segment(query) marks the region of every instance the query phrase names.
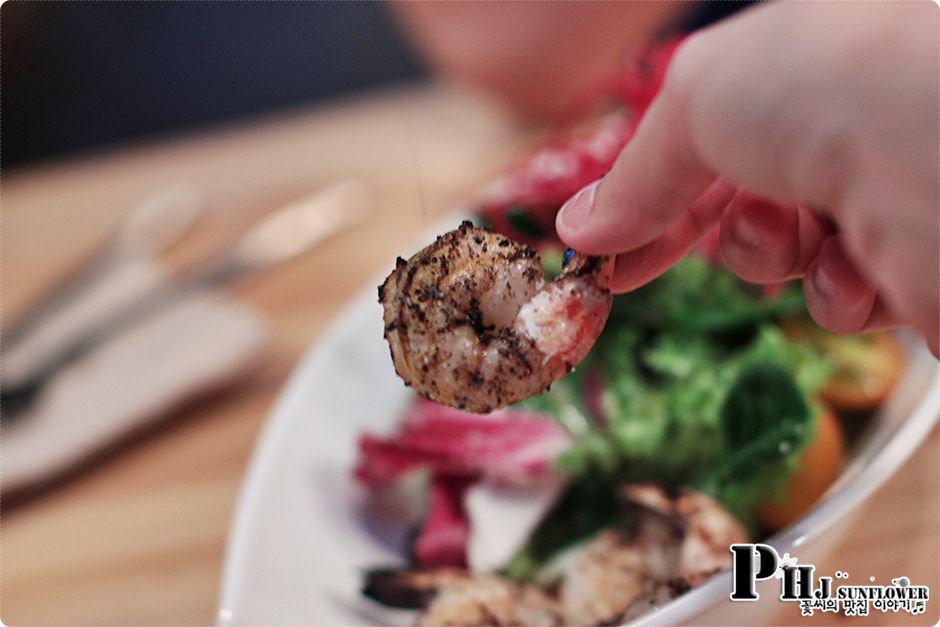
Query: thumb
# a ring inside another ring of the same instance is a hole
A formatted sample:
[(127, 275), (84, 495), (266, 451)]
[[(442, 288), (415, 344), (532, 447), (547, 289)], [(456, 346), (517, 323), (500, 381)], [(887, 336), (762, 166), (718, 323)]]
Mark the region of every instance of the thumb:
[(574, 249), (587, 254), (614, 254), (639, 248), (660, 236), (705, 190), (715, 177), (696, 155), (682, 109), (685, 105), (668, 82), (642, 120), (633, 138), (621, 152), (609, 173), (603, 178), (582, 189), (563, 206), (556, 219), (556, 228), (561, 239)]

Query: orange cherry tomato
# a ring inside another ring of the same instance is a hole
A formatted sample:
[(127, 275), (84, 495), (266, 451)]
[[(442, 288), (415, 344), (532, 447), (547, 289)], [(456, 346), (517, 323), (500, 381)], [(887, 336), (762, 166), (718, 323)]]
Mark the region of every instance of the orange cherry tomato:
[(815, 435), (805, 448), (799, 460), (797, 468), (787, 480), (783, 490), (783, 496), (779, 500), (771, 496), (758, 506), (757, 513), (759, 522), (768, 530), (777, 530), (785, 527), (796, 520), (807, 511), (839, 476), (844, 462), (844, 437), (838, 420), (831, 410), (825, 409), (818, 418)]
[(838, 410), (858, 411), (875, 409), (884, 402), (900, 378), (905, 366), (905, 355), (897, 340), (890, 334), (882, 332), (844, 338), (836, 338), (831, 342), (827, 352), (836, 362), (837, 370), (826, 382), (821, 391), (823, 399)]
[(824, 384), (820, 392), (823, 399), (837, 411), (863, 411), (875, 409), (884, 402), (902, 375), (905, 364), (905, 354), (899, 343), (893, 335), (883, 332), (878, 332), (852, 336), (838, 336), (821, 329), (812, 320), (788, 320), (782, 325), (786, 334), (794, 340), (814, 345), (833, 361), (836, 370)]

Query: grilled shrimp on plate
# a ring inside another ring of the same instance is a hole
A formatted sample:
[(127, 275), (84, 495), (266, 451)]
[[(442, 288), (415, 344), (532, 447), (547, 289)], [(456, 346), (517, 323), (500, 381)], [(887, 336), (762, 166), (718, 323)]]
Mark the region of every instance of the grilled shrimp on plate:
[(537, 394), (571, 370), (589, 351), (605, 324), (612, 302), (609, 286), (614, 257), (595, 257), (567, 252), (564, 271), (551, 282), (544, 282), (542, 265), (534, 249), (466, 221), (460, 227), (441, 236), (407, 261), (399, 258), (395, 269), (379, 289), (379, 299), (384, 307), (385, 332), (396, 371), (406, 383), (427, 398), (463, 410), (484, 414)]

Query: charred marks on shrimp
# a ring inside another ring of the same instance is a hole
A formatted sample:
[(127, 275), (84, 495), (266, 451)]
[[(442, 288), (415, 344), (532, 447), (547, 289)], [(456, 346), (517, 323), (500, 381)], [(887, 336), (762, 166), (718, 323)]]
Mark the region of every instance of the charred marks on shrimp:
[(389, 342), (396, 372), (419, 392), (441, 402), (482, 414), (546, 390), (552, 381), (569, 372), (582, 357), (601, 329), (610, 303), (597, 295), (606, 293), (607, 276), (587, 276), (585, 267), (602, 268), (596, 261), (582, 268), (577, 277), (573, 273), (584, 260), (579, 255), (564, 274), (562, 283), (544, 283), (542, 266), (535, 249), (465, 222), (458, 229), (437, 238), (435, 242), (395, 269), (378, 293), (385, 308), (385, 336)]

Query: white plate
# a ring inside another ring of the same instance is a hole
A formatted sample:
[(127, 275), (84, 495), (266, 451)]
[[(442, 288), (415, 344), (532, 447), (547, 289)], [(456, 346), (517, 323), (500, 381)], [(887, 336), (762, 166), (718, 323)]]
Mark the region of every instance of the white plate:
[[(225, 563), (218, 617), (219, 624), (307, 624), (356, 625), (408, 621), (409, 615), (379, 614), (358, 596), (363, 568), (401, 563), (404, 533), (378, 523), (366, 510), (366, 492), (352, 481), (350, 472), (356, 460), (358, 436), (365, 431), (390, 431), (413, 396), (395, 375), (383, 337), (382, 312), (374, 287), (359, 295), (299, 364), (270, 416), (252, 458), (235, 515)], [(940, 413), (940, 366), (922, 349), (911, 349), (909, 372), (838, 482), (809, 514), (773, 539), (780, 553), (789, 552), (835, 523), (885, 481), (918, 446)], [(728, 598), (731, 577), (725, 573), (645, 618), (660, 624), (684, 622)], [(442, 232), (458, 222), (452, 219), (433, 232)]]

